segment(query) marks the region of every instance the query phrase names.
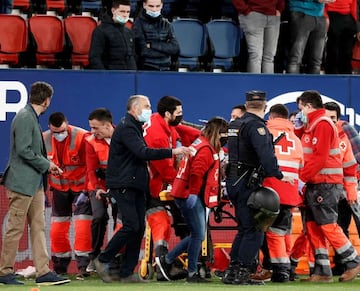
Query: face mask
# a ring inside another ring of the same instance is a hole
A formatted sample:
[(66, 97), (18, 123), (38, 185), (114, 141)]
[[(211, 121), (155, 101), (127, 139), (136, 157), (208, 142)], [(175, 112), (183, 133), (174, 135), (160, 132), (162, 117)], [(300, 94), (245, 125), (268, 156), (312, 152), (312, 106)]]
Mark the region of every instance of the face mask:
[(172, 126), (177, 126), (182, 120), (183, 116), (181, 115), (177, 116), (176, 116), (174, 120), (170, 121), (169, 120), (169, 125)]
[(59, 142), (61, 142), (68, 136), (68, 132), (66, 131), (59, 133), (53, 133), (54, 138)]
[(129, 17), (125, 17), (125, 18), (121, 16), (117, 15), (115, 19), (116, 22), (122, 24), (128, 23), (127, 22), (129, 19)]
[(308, 119), (307, 121), (307, 116), (303, 114), (301, 116), (301, 120), (303, 123), (307, 123)]
[(161, 10), (157, 11), (153, 12), (155, 11), (146, 10), (146, 14), (153, 18), (156, 18), (160, 16), (161, 15), (161, 11), (159, 11)]
[(145, 123), (149, 121), (150, 119), (151, 113), (152, 115), (152, 110), (150, 109), (142, 109), (142, 111), (140, 115), (138, 115), (138, 120), (141, 122)]
[(227, 144), (228, 138), (229, 137), (220, 137), (220, 141), (221, 147), (225, 146)]

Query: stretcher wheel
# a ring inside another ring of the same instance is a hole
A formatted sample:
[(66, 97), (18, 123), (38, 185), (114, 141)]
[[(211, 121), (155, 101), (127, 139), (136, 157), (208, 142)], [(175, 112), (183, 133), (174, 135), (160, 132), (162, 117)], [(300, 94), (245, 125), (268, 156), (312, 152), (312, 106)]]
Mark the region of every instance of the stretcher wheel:
[(154, 272), (154, 268), (151, 263), (147, 262), (146, 260), (142, 260), (138, 271), (139, 277), (141, 279), (146, 280), (150, 280), (153, 278)]

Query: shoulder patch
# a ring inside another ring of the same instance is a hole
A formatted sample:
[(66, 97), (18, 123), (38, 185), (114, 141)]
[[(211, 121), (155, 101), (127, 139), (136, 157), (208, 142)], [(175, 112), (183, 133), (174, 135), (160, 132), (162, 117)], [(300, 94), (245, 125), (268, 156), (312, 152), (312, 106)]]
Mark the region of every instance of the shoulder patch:
[(261, 135), (266, 135), (266, 131), (264, 127), (259, 127), (261, 128), (257, 128), (258, 133)]

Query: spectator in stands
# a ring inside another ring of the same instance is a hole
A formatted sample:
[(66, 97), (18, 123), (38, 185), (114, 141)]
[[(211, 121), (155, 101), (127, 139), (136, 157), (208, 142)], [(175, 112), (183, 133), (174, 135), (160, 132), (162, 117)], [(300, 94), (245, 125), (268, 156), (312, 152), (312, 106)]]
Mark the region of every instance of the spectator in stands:
[(33, 260), (36, 270), (35, 284), (57, 285), (70, 282), (70, 280), (62, 278), (49, 270), (49, 258), (47, 250), (45, 232), (45, 199), (44, 191), (47, 187), (47, 172), (58, 176), (62, 174), (62, 170), (52, 162), (48, 160), (39, 122), (39, 116), (45, 112), (50, 105), (53, 94), (53, 88), (45, 82), (37, 82), (31, 85), (29, 104), (19, 111), (14, 118), (11, 125), (10, 156), (2, 181), (6, 188), (9, 201), (9, 216), (3, 241), (0, 262), (0, 283), (11, 285), (20, 285), (24, 283), (16, 279), (14, 272), (14, 266), (20, 240), (23, 235), (26, 220), (30, 228), (30, 236)]
[(306, 46), (307, 48), (306, 65), (305, 72), (311, 74), (320, 74), (320, 70), (322, 61), (326, 32), (326, 23), (324, 15), (324, 2), (331, 2), (335, 0), (308, 1), (298, 0), (289, 0), (288, 4), (290, 13), (289, 19), (290, 31), (290, 44), (287, 68), (287, 73), (300, 73), (300, 69), (303, 59)]
[(352, 56), (352, 49), (355, 41), (354, 34), (360, 41), (360, 23), (358, 17), (358, 0), (338, 0), (334, 2), (325, 4), (325, 16), (328, 16), (329, 24), (328, 32), (327, 33), (326, 51), (325, 74), (352, 74), (352, 66), (351, 62)]
[(104, 14), (101, 24), (93, 32), (89, 56), (90, 68), (94, 69), (111, 70), (136, 70), (136, 66), (135, 53), (133, 43), (133, 36), (132, 31), (125, 26), (129, 18), (130, 12), (130, 0), (114, 0), (112, 3), (112, 7), (108, 14)]
[(165, 71), (171, 69), (171, 65), (172, 57), (175, 57), (179, 52), (179, 45), (175, 37), (171, 23), (162, 17), (161, 12), (163, 5), (162, 0), (143, 0), (143, 9), (135, 20), (133, 27), (135, 38), (135, 47), (138, 60), (138, 69), (145, 70)]
[(59, 176), (51, 174), (49, 176), (49, 184), (53, 194), (50, 234), (52, 257), (55, 272), (59, 274), (65, 274), (71, 261), (72, 255), (72, 244), (69, 239), (69, 234), (72, 214), (74, 216), (74, 223), (75, 235), (73, 245), (76, 260), (79, 273), (77, 278), (82, 279), (91, 275), (85, 270), (89, 262), (89, 253), (91, 249), (91, 208), (89, 200), (85, 194), (86, 182), (85, 138), (89, 135), (89, 132), (81, 128), (69, 124), (66, 118), (62, 112), (53, 112), (49, 118), (49, 129), (43, 133), (44, 140), (48, 158), (62, 169), (65, 172)]
[(13, 0), (4, 0), (0, 1), (0, 14), (11, 14), (13, 5)]
[(232, 0), (239, 14), (239, 19), (240, 25), (244, 32), (248, 48), (248, 58), (247, 71), (251, 73), (274, 73), (274, 57), (276, 52), (280, 26), (280, 16), (285, 6), (285, 0), (274, 0), (270, 1), (254, 0), (250, 2), (243, 0)]

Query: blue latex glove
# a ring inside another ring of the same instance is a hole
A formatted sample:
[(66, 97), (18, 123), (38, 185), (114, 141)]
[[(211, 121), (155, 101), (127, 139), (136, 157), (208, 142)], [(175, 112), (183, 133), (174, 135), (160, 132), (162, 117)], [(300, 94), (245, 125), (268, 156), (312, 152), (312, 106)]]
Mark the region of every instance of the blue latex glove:
[(304, 123), (303, 125), (302, 116), (302, 111), (298, 112), (295, 116), (294, 120), (294, 124), (295, 128), (299, 128), (303, 127)]
[(194, 194), (190, 194), (187, 199), (186, 201), (186, 205), (188, 209), (190, 209), (194, 208), (198, 198), (198, 195)]
[(79, 207), (80, 206), (85, 203), (88, 199), (87, 195), (83, 192), (81, 192), (81, 193), (78, 197), (75, 203), (75, 206)]

